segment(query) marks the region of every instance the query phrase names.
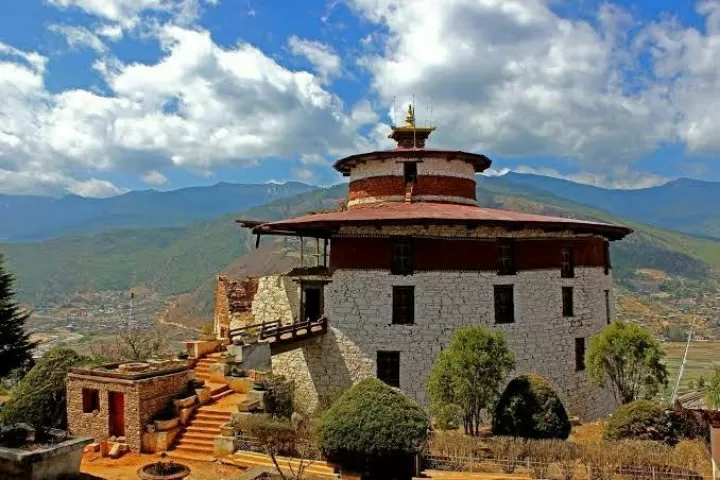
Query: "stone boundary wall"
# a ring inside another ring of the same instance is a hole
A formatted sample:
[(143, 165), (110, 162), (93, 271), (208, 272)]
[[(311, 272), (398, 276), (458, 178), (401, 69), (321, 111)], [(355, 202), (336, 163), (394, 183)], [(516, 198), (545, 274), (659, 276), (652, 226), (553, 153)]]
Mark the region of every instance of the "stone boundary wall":
[[(514, 276), (499, 276), (489, 272), (420, 272), (407, 276), (390, 275), (386, 270), (336, 270), (325, 291), (325, 309), (331, 330), (316, 344), (273, 357), (273, 370), (294, 380), (297, 388), (296, 396), (306, 410), (311, 410), (339, 391), (366, 377), (376, 376), (376, 351), (400, 351), (400, 387), (423, 404), (427, 403), (425, 383), (436, 356), (449, 343), (456, 329), (470, 325), (482, 325), (503, 331), (516, 356), (516, 369), (511, 376), (532, 372), (545, 376), (559, 393), (569, 412), (587, 420), (605, 416), (615, 408), (611, 392), (590, 385), (585, 371), (575, 372), (575, 338), (584, 337), (589, 344), (589, 337), (598, 332), (607, 324), (604, 291), (613, 289), (611, 275), (606, 275), (602, 267), (580, 267), (575, 269), (575, 278), (561, 278), (559, 269), (521, 272)], [(415, 325), (391, 325), (393, 285), (415, 285)], [(514, 284), (515, 324), (495, 325), (493, 286)], [(574, 317), (562, 317), (562, 286), (574, 287)], [(615, 318), (614, 304), (611, 300), (609, 318)]]

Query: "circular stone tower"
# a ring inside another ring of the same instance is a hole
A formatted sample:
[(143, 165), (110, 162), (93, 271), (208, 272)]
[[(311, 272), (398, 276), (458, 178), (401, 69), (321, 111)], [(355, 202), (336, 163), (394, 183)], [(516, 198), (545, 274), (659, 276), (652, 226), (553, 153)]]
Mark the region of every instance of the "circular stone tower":
[[(457, 329), (473, 324), (503, 331), (517, 358), (515, 375), (532, 372), (545, 376), (561, 396), (569, 412), (590, 419), (609, 413), (614, 407), (611, 394), (589, 384), (583, 359), (588, 339), (614, 319), (609, 241), (621, 239), (632, 230), (621, 226), (486, 208), (477, 204), (475, 174), (488, 168), (492, 162), (481, 154), (424, 148), (432, 129), (417, 127), (411, 106), (405, 125), (393, 128), (390, 137), (397, 141), (397, 149), (353, 155), (336, 161), (334, 168), (350, 179), (345, 209), (274, 222), (242, 222), (257, 235), (276, 234), (325, 239), (331, 244), (326, 268), (295, 269), (292, 273), (299, 286), (300, 312), (323, 312), (329, 326), (327, 333), (273, 355), (273, 370), (295, 380), (297, 398), (309, 409), (366, 376), (376, 376), (426, 403), (425, 382), (437, 354), (447, 345)], [(306, 296), (306, 287), (320, 291)], [(312, 297), (313, 308), (302, 304)]]

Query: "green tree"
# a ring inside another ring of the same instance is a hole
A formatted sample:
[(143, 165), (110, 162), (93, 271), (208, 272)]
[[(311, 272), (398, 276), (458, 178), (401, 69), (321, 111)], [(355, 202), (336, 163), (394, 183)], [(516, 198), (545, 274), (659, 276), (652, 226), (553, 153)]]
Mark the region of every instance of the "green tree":
[(446, 416), (448, 412), (448, 405), (452, 405), (460, 413), (466, 434), (478, 435), (482, 411), (492, 409), (500, 395), (505, 380), (515, 364), (514, 356), (506, 342), (502, 332), (489, 330), (480, 326), (472, 326), (458, 330), (447, 348), (438, 355), (433, 366), (427, 383), (430, 411), (435, 416)]
[(599, 334), (592, 337), (586, 356), (586, 361), (589, 377), (596, 385), (610, 388), (617, 402), (623, 404), (642, 398), (649, 399), (668, 383), (668, 371), (663, 361), (664, 353), (659, 342), (648, 329), (616, 320), (602, 330)]
[(615, 411), (605, 427), (604, 438), (611, 441), (628, 440), (649, 440), (661, 442), (671, 445), (676, 444), (678, 440), (675, 422), (671, 414), (659, 405), (647, 400), (636, 400), (620, 406)]
[(704, 377), (703, 376), (699, 376), (697, 380), (696, 385), (698, 389), (704, 389), (706, 386), (706, 381)]
[(404, 394), (375, 378), (368, 378), (361, 381), (341, 395), (338, 399), (322, 416), (318, 435), (318, 444), (329, 459), (351, 470), (362, 471), (365, 478), (409, 478), (412, 474), (413, 459), (426, 445), (429, 433), (429, 421), (424, 411), (416, 402)]
[(14, 276), (5, 271), (3, 256), (0, 254), (0, 379), (8, 376), (13, 370), (27, 368), (32, 365), (32, 351), (35, 346), (29, 339), (29, 335), (24, 328), (26, 320), (30, 317), (29, 312), (23, 310), (14, 300), (15, 293), (14, 286)]
[(705, 394), (705, 399), (709, 407), (713, 409), (720, 409), (720, 369), (716, 368), (715, 369), (708, 382)]
[(66, 376), (71, 367), (89, 363), (90, 359), (79, 355), (73, 350), (66, 348), (54, 348), (44, 355), (15, 388), (11, 397), (3, 406), (0, 412), (0, 424), (24, 422), (37, 427), (49, 427), (65, 429), (67, 425), (66, 393)]

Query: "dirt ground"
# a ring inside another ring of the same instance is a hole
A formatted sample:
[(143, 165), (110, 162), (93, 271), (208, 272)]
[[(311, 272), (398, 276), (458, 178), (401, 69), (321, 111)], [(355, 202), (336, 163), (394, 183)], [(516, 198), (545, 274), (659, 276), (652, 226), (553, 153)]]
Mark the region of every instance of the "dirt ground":
[[(131, 480), (137, 478), (137, 471), (141, 466), (158, 460), (158, 455), (127, 454), (118, 459), (102, 458), (98, 452), (85, 453), (81, 466), (82, 480)], [(187, 480), (235, 480), (243, 474), (244, 470), (237, 467), (215, 463), (178, 460), (178, 462), (188, 466), (192, 472)]]
[(573, 428), (569, 440), (578, 443), (599, 443), (602, 441), (604, 430), (604, 423), (600, 421), (595, 422), (591, 422), (583, 424)]

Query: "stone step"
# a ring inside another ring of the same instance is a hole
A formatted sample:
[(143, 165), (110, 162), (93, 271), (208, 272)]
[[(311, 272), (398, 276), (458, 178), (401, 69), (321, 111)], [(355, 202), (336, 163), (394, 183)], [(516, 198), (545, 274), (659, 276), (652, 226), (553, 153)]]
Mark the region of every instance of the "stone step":
[(219, 428), (215, 428), (201, 427), (191, 425), (185, 429), (185, 433), (186, 432), (194, 434), (199, 434), (211, 436), (217, 436), (220, 432)]
[[(337, 468), (333, 465), (323, 461), (313, 461), (279, 456), (275, 458), (282, 469), (290, 469), (291, 466), (296, 471), (301, 462), (307, 466), (305, 473), (310, 474), (329, 476), (334, 476)], [(274, 466), (272, 459), (268, 456), (260, 453), (244, 451), (239, 451), (232, 455), (233, 462), (242, 466), (252, 467), (253, 466)]]
[(194, 454), (207, 455), (213, 458), (214, 449), (203, 447), (177, 445), (177, 446), (172, 449), (171, 452), (180, 452), (184, 454)]
[(193, 447), (209, 449), (211, 452), (214, 451), (214, 440), (200, 439), (194, 439), (196, 438), (182, 436), (176, 445), (178, 447), (186, 446)]
[(206, 453), (199, 453), (190, 451), (182, 450), (171, 450), (167, 452), (169, 457), (181, 460), (186, 460), (204, 462), (211, 462), (215, 460), (214, 455), (210, 455)]
[(225, 397), (233, 394), (234, 393), (232, 390), (228, 389), (217, 394), (211, 396), (211, 397), (213, 401), (217, 401)]
[(215, 437), (220, 433), (218, 432), (202, 431), (190, 430), (185, 430), (179, 438), (185, 438), (201, 440), (207, 440), (214, 441)]
[(219, 430), (219, 427), (225, 423), (227, 423), (223, 420), (213, 421), (212, 420), (206, 421), (200, 421), (195, 420), (191, 421), (191, 426), (196, 426), (204, 428), (214, 428)]
[(228, 413), (227, 415), (220, 415), (204, 413), (199, 413), (194, 416), (192, 421), (209, 422), (221, 422), (226, 423), (231, 420), (233, 414)]

